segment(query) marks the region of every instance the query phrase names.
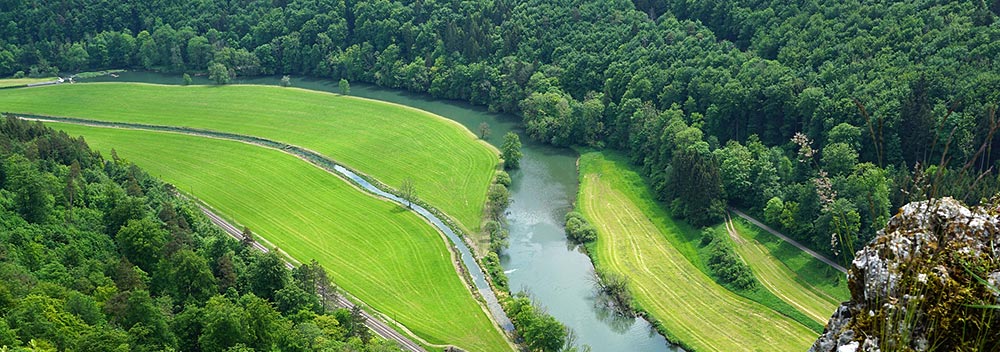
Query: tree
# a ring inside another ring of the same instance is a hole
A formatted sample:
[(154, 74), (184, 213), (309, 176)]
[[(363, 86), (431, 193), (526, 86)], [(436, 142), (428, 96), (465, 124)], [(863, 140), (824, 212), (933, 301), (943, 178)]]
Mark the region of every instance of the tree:
[(187, 73), (184, 73), (183, 76), (183, 83), (186, 87), (187, 86), (192, 84), (192, 80), (191, 76)]
[(480, 139), (484, 139), (484, 140), (490, 136), (491, 132), (490, 125), (485, 121), (480, 124), (478, 129), (479, 131), (479, 135)]
[(219, 85), (228, 84), (232, 77), (229, 69), (224, 64), (217, 62), (211, 63), (208, 68), (209, 74), (209, 79), (213, 80)]
[(674, 201), (674, 210), (695, 226), (705, 226), (721, 219), (724, 211), (724, 205), (722, 201), (723, 190), (718, 166), (712, 154), (708, 150), (707, 142), (699, 141), (675, 153), (671, 164), (669, 179)]
[(115, 238), (121, 252), (127, 259), (146, 272), (151, 272), (162, 255), (162, 251), (167, 239), (167, 234), (166, 230), (161, 229), (159, 224), (147, 218), (136, 220), (129, 220), (126, 226), (123, 226), (118, 232)]
[(413, 182), (411, 178), (407, 178), (403, 180), (400, 189), (400, 197), (407, 202), (407, 207), (412, 209), (413, 202), (417, 200), (417, 193)]
[(281, 87), (289, 87), (291, 84), (289, 75), (283, 75), (279, 83)]
[(182, 249), (166, 260), (162, 262), (162, 270), (166, 273), (161, 279), (167, 287), (167, 291), (177, 302), (187, 302), (191, 300), (195, 302), (203, 302), (217, 291), (216, 281), (205, 259), (189, 249)]
[(823, 148), (821, 160), (826, 170), (833, 176), (838, 176), (850, 173), (854, 168), (858, 161), (858, 153), (851, 146), (846, 143), (840, 142), (830, 144)]
[(781, 225), (781, 218), (782, 214), (785, 210), (784, 204), (781, 199), (777, 197), (772, 197), (767, 203), (764, 210), (765, 219), (769, 224), (776, 225), (776, 224)]
[(508, 132), (504, 137), (504, 141), (501, 147), (502, 155), (504, 162), (504, 169), (514, 169), (519, 167), (520, 160), (522, 156), (521, 148), (522, 146), (520, 141), (518, 135), (513, 132)]
[(274, 251), (263, 254), (256, 254), (248, 267), (245, 277), (245, 281), (251, 292), (262, 298), (273, 301), (275, 292), (285, 287), (289, 279), (289, 274), (285, 267), (283, 262)]
[(349, 95), (350, 93), (350, 85), (347, 79), (342, 78), (341, 80), (340, 78), (339, 85), (340, 91), (342, 95)]
[(202, 334), (197, 338), (202, 351), (223, 351), (238, 344), (248, 342), (249, 318), (245, 310), (228, 298), (223, 296), (214, 296), (206, 303), (201, 320), (203, 324)]

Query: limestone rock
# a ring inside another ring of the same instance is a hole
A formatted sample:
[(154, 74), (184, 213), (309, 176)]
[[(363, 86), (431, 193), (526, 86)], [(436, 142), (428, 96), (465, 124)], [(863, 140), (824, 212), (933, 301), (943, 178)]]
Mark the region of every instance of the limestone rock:
[(991, 350), (1000, 348), (1000, 309), (990, 314), (982, 314), (989, 309), (975, 306), (1000, 304), (1000, 292), (994, 291), (1000, 279), (1000, 210), (995, 206), (968, 208), (950, 197), (935, 200), (911, 203), (903, 207), (867, 246), (857, 252), (848, 275), (848, 284), (852, 298), (840, 306), (830, 319), (825, 330), (809, 351), (819, 352), (901, 350), (923, 351), (930, 350)]

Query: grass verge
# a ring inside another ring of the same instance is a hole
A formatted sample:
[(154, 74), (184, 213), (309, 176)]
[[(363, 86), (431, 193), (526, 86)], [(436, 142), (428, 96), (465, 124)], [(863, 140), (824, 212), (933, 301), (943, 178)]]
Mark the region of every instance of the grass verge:
[(433, 344), (452, 344), (468, 350), (498, 351), (510, 349), (503, 337), (457, 275), (444, 238), (421, 218), (397, 205), (374, 198), (354, 188), (347, 182), (282, 152), (235, 142), (176, 134), (94, 127), (66, 124), (49, 124), (72, 135), (83, 135), (91, 146), (106, 153), (114, 147), (118, 154), (184, 191), (189, 192), (250, 228), (283, 251), (300, 260), (316, 259), (331, 271), (338, 285)]
[(0, 95), (0, 107), (9, 112), (85, 118), (109, 121), (190, 127), (257, 136), (308, 148), (365, 173), (397, 189), (405, 179), (412, 179), (419, 197), (455, 219), (471, 233), (478, 230), (488, 187), (498, 161), (497, 151), (457, 123), (422, 111), (398, 105), (364, 99), (302, 89), (261, 86), (172, 86), (131, 83), (90, 83), (9, 90)]
[(16, 78), (0, 79), (0, 88), (12, 87), (23, 86), (29, 84), (51, 81), (58, 79), (57, 77), (47, 77), (43, 78)]
[(630, 289), (639, 308), (647, 313), (666, 333), (670, 339), (694, 350), (806, 350), (818, 334), (805, 326), (760, 304), (741, 297), (712, 280), (698, 259), (698, 240), (688, 241), (683, 234), (694, 230), (672, 220), (656, 202), (640, 176), (629, 168), (622, 158), (589, 151), (580, 156), (581, 183), (578, 207), (598, 230), (598, 240), (590, 247), (597, 265), (628, 276)]
[(820, 322), (825, 323), (839, 303), (850, 299), (846, 275), (819, 261), (802, 251), (740, 218), (734, 218), (733, 223), (739, 235), (746, 239), (749, 245), (736, 250), (751, 266), (755, 272), (767, 277), (783, 292), (798, 296), (795, 300), (804, 306), (799, 309), (811, 316), (816, 316), (815, 312), (822, 316)]

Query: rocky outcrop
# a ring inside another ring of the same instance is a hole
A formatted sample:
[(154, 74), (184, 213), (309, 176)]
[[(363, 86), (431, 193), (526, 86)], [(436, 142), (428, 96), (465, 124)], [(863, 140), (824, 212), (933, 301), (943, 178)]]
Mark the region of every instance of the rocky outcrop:
[(1000, 310), (988, 306), (1000, 304), (1000, 292), (995, 291), (1000, 278), (1000, 209), (995, 205), (969, 208), (950, 198), (907, 204), (866, 247), (857, 252), (847, 277), (852, 299), (842, 304), (830, 319), (824, 332), (809, 350), (826, 352), (871, 351), (913, 351), (1000, 350)]

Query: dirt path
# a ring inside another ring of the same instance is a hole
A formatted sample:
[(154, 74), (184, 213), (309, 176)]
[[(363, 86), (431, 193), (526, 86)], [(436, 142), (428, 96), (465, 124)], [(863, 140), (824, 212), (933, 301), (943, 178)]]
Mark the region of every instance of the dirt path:
[(731, 211), (740, 217), (745, 219), (753, 224), (778, 237), (784, 241), (792, 245), (809, 254), (815, 258), (846, 274), (847, 273), (847, 269), (824, 256), (802, 245), (796, 241), (775, 230), (735, 208), (730, 208)]

